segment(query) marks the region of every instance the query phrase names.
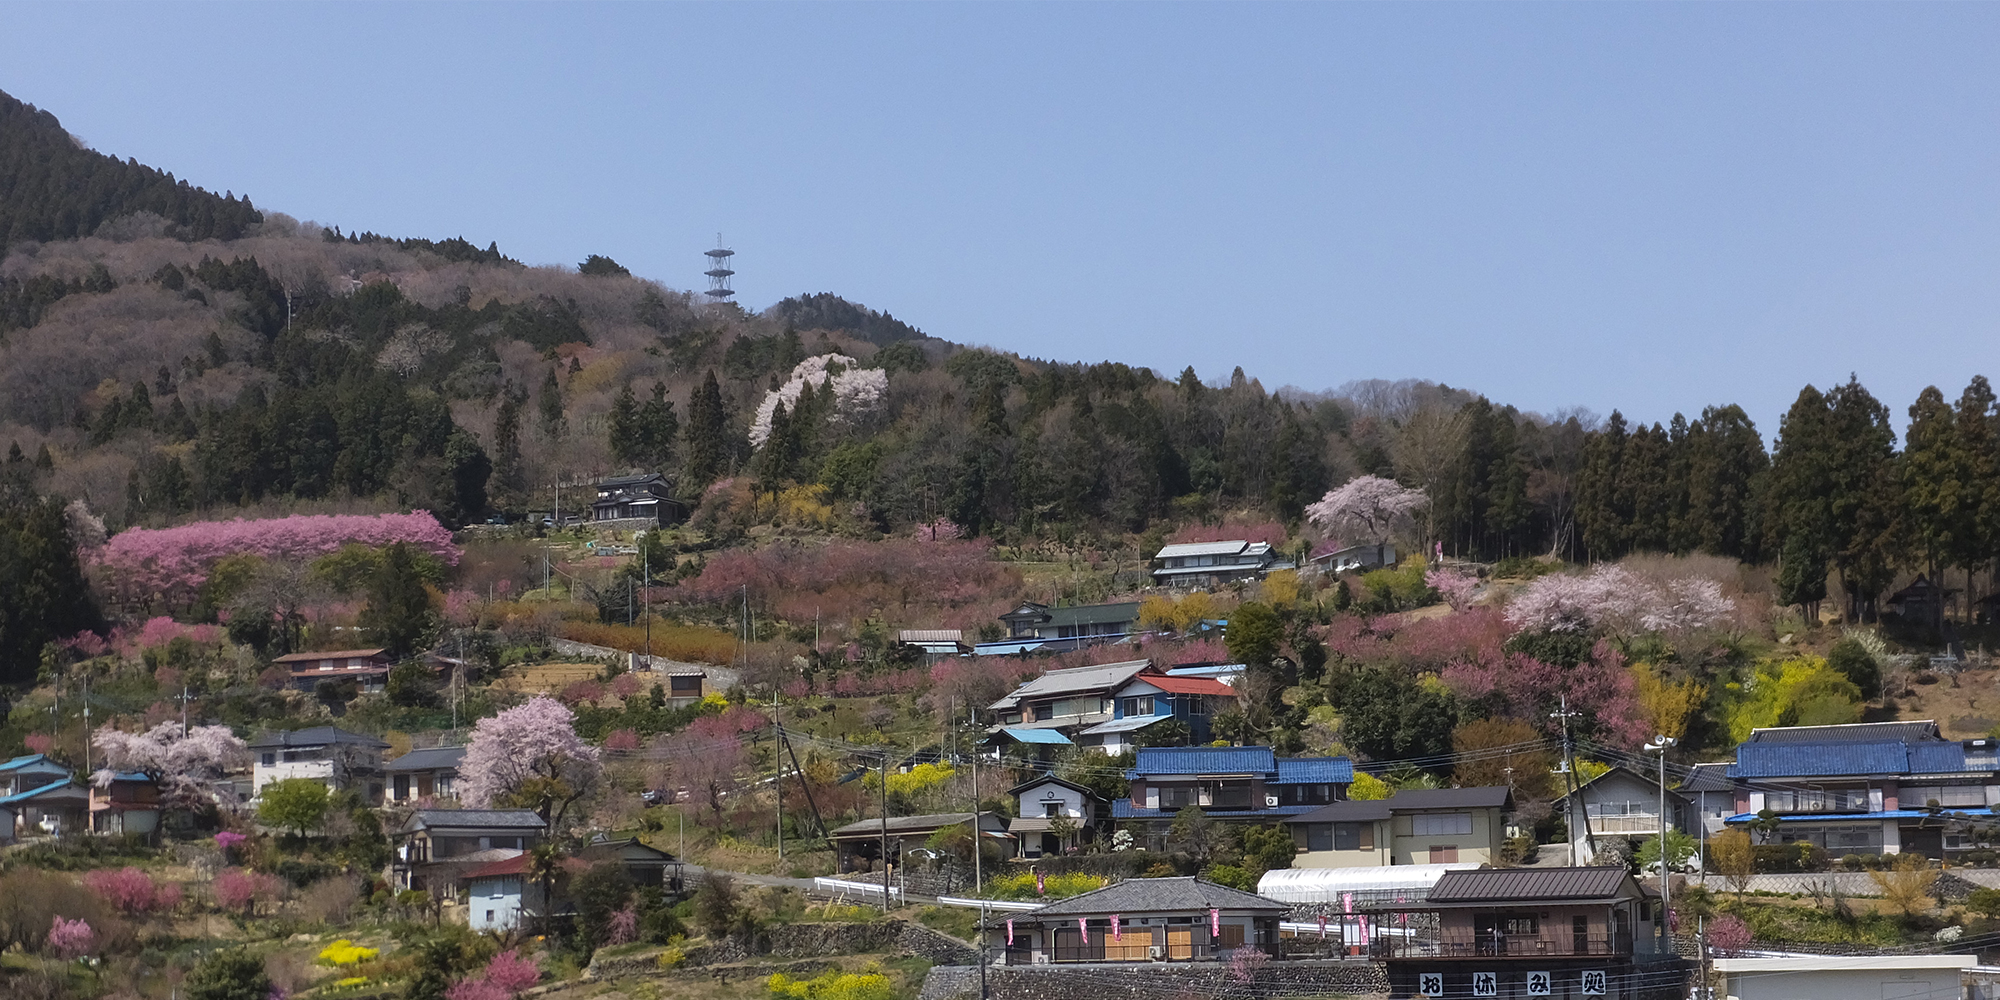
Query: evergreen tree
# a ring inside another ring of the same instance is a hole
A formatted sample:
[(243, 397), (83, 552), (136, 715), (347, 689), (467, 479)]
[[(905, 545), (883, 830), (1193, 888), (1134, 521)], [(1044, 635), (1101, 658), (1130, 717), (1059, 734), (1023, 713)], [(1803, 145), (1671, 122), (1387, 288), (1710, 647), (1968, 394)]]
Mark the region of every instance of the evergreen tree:
[(723, 472), (728, 458), (726, 432), (727, 415), (715, 373), (711, 368), (689, 402), (685, 474), (690, 484), (700, 486), (711, 482)]
[(540, 388), (538, 399), (541, 429), (545, 437), (554, 438), (562, 436), (564, 424), (564, 404), (561, 387), (555, 371), (551, 369), (547, 374)]
[(1956, 414), (1935, 386), (1926, 387), (1908, 410), (1910, 420), (1905, 437), (1906, 445), (1901, 460), (1903, 511), (1910, 538), (1918, 546), (1928, 577), (1942, 584), (1940, 568), (1967, 545), (1968, 536), (1976, 535), (1977, 508), (1972, 504), (1974, 485), (1965, 480), (1967, 469), (1956, 426)]
[(667, 397), (664, 383), (655, 381), (650, 399), (640, 407), (637, 416), (642, 461), (648, 468), (659, 469), (667, 467), (671, 463), (679, 433), (678, 419), (673, 404)]
[(494, 457), (492, 478), (494, 504), (506, 510), (519, 510), (526, 501), (527, 491), (526, 473), (520, 449), (520, 404), (512, 393), (503, 391), (503, 397), (496, 414), (494, 433)]
[(448, 527), (457, 527), (483, 517), (488, 507), (488, 484), (494, 466), (474, 436), (462, 429), (453, 429), (445, 449), (444, 459), (449, 485), (448, 501), (440, 505), (439, 518)]
[(83, 573), (64, 508), (60, 500), (20, 497), (0, 498), (0, 594), (7, 595), (0, 603), (0, 683), (22, 683), (36, 678), (44, 644), (81, 631), (103, 629), (103, 622)]
[(408, 543), (396, 542), (384, 549), (380, 565), (371, 577), (367, 602), (359, 617), (359, 623), (371, 641), (384, 647), (392, 657), (400, 658), (418, 650), (435, 623), (430, 594), (417, 561), (415, 552)]
[(622, 387), (608, 415), (607, 426), (610, 449), (615, 462), (623, 467), (635, 467), (643, 464), (645, 451), (639, 419), (639, 406), (629, 383)]
[(1576, 521), (1588, 559), (1609, 559), (1624, 555), (1628, 545), (1629, 519), (1621, 510), (1619, 487), (1623, 477), (1622, 468), (1628, 437), (1625, 418), (1615, 409), (1603, 429), (1592, 433), (1584, 449), (1584, 459), (1577, 478)]

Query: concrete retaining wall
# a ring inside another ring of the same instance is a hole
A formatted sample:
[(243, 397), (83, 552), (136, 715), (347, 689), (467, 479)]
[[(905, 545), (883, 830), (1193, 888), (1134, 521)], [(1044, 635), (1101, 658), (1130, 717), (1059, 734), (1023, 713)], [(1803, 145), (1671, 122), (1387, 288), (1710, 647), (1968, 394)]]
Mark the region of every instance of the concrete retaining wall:
[[(1287, 995), (1386, 996), (1389, 982), (1380, 964), (1359, 962), (1292, 961), (1267, 963), (1249, 983), (1235, 978), (1229, 962), (1124, 964), (1088, 964), (1045, 966), (992, 966), (987, 969), (988, 994), (994, 1000), (1115, 1000), (1119, 998), (1194, 997), (1224, 998)], [(979, 969), (975, 966), (938, 966), (931, 969), (918, 995), (919, 1000), (970, 1000), (979, 996)]]

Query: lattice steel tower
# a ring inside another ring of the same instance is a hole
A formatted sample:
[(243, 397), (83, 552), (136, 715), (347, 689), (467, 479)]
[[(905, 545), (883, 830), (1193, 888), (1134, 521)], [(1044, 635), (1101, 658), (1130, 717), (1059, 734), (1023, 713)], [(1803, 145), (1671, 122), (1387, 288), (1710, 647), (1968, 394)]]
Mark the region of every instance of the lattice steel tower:
[(730, 278), (735, 273), (730, 266), (734, 252), (723, 244), (722, 234), (718, 233), (717, 247), (704, 253), (711, 261), (711, 268), (705, 272), (710, 281), (706, 294), (712, 302), (728, 301), (734, 293), (730, 286)]

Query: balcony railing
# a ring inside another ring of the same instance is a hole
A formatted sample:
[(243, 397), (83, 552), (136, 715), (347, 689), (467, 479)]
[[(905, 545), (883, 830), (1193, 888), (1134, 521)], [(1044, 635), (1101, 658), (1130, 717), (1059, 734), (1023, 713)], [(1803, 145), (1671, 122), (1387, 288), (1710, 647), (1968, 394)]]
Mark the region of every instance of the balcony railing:
[(1635, 942), (1630, 934), (1607, 937), (1550, 933), (1531, 935), (1492, 934), (1455, 934), (1423, 936), (1409, 938), (1379, 937), (1372, 942), (1372, 954), (1379, 959), (1532, 958), (1555, 957), (1631, 956)]

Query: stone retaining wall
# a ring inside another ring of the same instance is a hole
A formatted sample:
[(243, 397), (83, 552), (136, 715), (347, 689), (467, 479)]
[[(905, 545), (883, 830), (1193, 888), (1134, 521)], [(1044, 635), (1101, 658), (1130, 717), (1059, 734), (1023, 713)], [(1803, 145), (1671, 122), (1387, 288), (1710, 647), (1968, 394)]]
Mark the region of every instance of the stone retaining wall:
[[(684, 948), (685, 968), (723, 965), (766, 956), (779, 959), (816, 959), (874, 952), (921, 956), (935, 963), (976, 963), (977, 949), (928, 927), (900, 920), (884, 920), (859, 923), (808, 923), (777, 925), (763, 928), (750, 938), (735, 938)], [(590, 978), (615, 978), (659, 972), (658, 957), (665, 949), (653, 950), (592, 961), (589, 972)]]
[[(1227, 962), (1057, 965), (1049, 966), (990, 966), (987, 970), (988, 995), (995, 1000), (1112, 1000), (1176, 996), (1224, 998), (1287, 995), (1387, 996), (1388, 981), (1381, 965), (1367, 962), (1296, 961), (1267, 963), (1248, 984), (1235, 978)], [(976, 966), (936, 966), (930, 971), (918, 995), (919, 1000), (970, 1000), (979, 996), (979, 971)]]

